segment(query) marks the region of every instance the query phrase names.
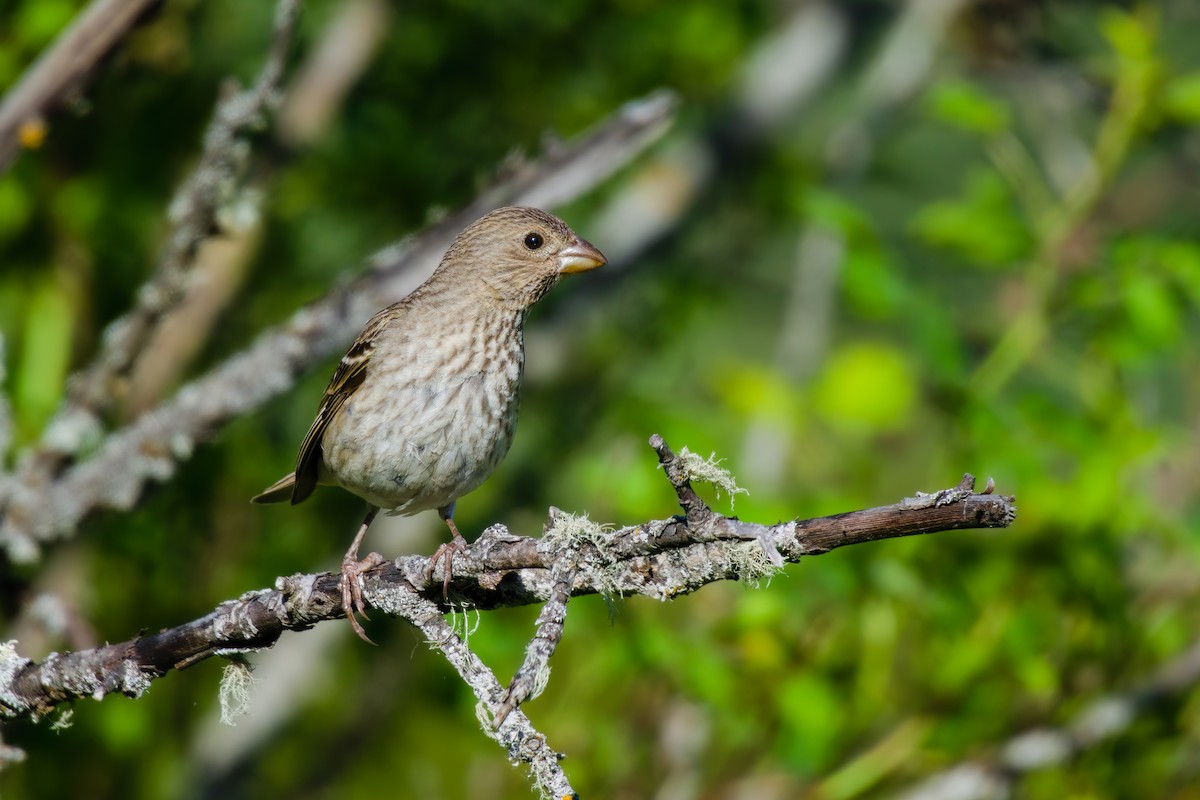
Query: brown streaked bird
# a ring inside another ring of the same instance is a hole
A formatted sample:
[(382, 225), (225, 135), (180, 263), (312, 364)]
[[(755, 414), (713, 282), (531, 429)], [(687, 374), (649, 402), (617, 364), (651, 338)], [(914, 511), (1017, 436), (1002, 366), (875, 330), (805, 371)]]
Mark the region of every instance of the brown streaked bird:
[(452, 519), (457, 499), (481, 485), (506, 455), (514, 434), (524, 362), (523, 327), (530, 309), (563, 275), (594, 269), (607, 263), (601, 252), (552, 215), (532, 207), (505, 207), (489, 213), (466, 228), (449, 247), (431, 278), (402, 300), (375, 314), (337, 366), (297, 457), (296, 469), (254, 498), (255, 503), (303, 502), (319, 484), (337, 485), (366, 500), (369, 510), (341, 564), (342, 605), (358, 636), (369, 641), (355, 614), (366, 616), (362, 599), (361, 574), (382, 561), (377, 553), (359, 561), (358, 548), (377, 512), (407, 515), (434, 508), (449, 527), (453, 540), (440, 546), (429, 563), (430, 577), (439, 560), (443, 560), (443, 592), (448, 590), (453, 554), (468, 547)]

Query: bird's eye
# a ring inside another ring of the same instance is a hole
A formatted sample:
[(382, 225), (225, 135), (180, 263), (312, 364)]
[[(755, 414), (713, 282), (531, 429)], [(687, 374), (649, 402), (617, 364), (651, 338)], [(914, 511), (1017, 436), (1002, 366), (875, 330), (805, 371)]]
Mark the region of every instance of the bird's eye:
[(527, 234), (524, 240), (525, 246), (530, 250), (537, 250), (543, 245), (544, 241), (542, 236), (536, 232), (532, 232)]

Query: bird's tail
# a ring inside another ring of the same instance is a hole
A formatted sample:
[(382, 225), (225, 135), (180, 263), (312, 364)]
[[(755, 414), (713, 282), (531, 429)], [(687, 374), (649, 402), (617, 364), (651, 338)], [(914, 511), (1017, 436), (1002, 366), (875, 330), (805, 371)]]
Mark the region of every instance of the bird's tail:
[(266, 504), (284, 502), (292, 499), (296, 478), (294, 471), (276, 482), (259, 494), (252, 498), (251, 502), (258, 504)]

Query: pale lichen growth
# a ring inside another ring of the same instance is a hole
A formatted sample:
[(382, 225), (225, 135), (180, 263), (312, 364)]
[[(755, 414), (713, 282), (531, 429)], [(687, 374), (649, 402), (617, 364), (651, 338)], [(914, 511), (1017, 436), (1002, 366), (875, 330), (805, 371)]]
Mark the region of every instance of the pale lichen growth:
[(9, 558), (16, 564), (33, 564), (40, 558), (40, 550), (33, 540), (20, 532), (7, 529), (0, 527), (4, 535), (0, 542)]
[(584, 541), (598, 548), (602, 547), (605, 541), (607, 532), (612, 527), (591, 521), (586, 514), (576, 515), (555, 509), (552, 519), (552, 524), (543, 534), (538, 544), (539, 552), (556, 554), (568, 549), (578, 550)]
[(269, 601), (272, 592), (266, 590), (255, 590), (242, 594), (237, 601), (225, 601), (219, 607), (220, 612), (212, 625), (214, 638), (224, 641), (249, 640), (258, 635), (259, 631), (253, 620), (250, 605), (250, 601), (259, 600)]
[(239, 191), (234, 188), (215, 210), (215, 220), (220, 230), (232, 234), (246, 234), (260, 224), (263, 193), (255, 188), (244, 188)]
[(549, 681), (551, 672), (551, 668), (548, 663), (544, 663), (540, 669), (535, 673), (529, 696), (524, 700), (530, 700), (535, 699), (543, 693)]
[[(464, 604), (452, 604), (449, 616), (450, 629), (463, 640), (464, 644), (469, 645), (470, 638), (480, 627), (482, 616), (480, 611), (475, 607)], [(470, 617), (473, 612), (474, 618)]]
[(572, 554), (578, 568), (603, 597), (610, 598), (620, 593), (618, 576), (622, 566), (609, 552), (609, 536), (612, 526), (595, 522), (589, 519), (586, 514), (576, 515), (553, 509), (551, 526), (545, 531), (538, 545), (539, 552), (557, 559), (567, 552)]
[(730, 471), (719, 466), (722, 460), (716, 458), (715, 451), (706, 459), (692, 452), (684, 445), (678, 455), (679, 464), (690, 482), (703, 482), (712, 485), (720, 498), (722, 491), (729, 496), (731, 510), (734, 506), (734, 501), (737, 494), (749, 494), (747, 490), (738, 485)]
[(758, 588), (762, 580), (766, 579), (769, 583), (771, 577), (782, 569), (782, 565), (773, 563), (761, 544), (756, 541), (750, 541), (743, 544), (739, 543), (731, 547), (729, 554), (731, 564), (737, 574), (740, 581), (753, 588)]
[(0, 770), (9, 765), (23, 762), (26, 758), (26, 752), (17, 747), (3, 744), (0, 740)]
[(959, 486), (932, 493), (917, 491), (915, 496), (904, 498), (899, 505), (903, 510), (918, 510), (939, 507), (960, 502), (973, 494), (974, 477), (967, 475)]
[(221, 723), (233, 727), (236, 723), (236, 719), (247, 714), (253, 692), (254, 681), (252, 665), (244, 658), (232, 657), (226, 667), (222, 676), (219, 689), (220, 717)]
[(492, 721), (492, 714), (488, 704), (481, 700), (475, 704), (475, 713), (477, 721), (485, 735), (494, 740), (499, 741), (499, 735)]
[(16, 650), (16, 639), (0, 643), (0, 703), (8, 709), (18, 711), (24, 711), (29, 705), (24, 699), (19, 697), (12, 692), (12, 683), (17, 676), (31, 661), (19, 655)]
[(44, 630), (53, 636), (60, 636), (66, 631), (70, 621), (68, 610), (61, 598), (49, 593), (41, 593), (35, 597), (29, 606), (27, 612), (31, 618), (39, 622)]
[(73, 724), (73, 718), (74, 708), (68, 707), (62, 710), (55, 721), (50, 725), (50, 729), (56, 732), (60, 732), (69, 729)]

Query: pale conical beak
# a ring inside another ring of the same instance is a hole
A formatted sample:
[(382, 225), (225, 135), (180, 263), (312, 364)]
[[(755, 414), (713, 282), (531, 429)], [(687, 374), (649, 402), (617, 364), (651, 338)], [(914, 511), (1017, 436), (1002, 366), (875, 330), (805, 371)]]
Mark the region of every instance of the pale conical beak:
[(605, 256), (593, 245), (582, 239), (577, 238), (574, 242), (559, 253), (559, 273), (564, 274), (569, 274), (587, 271), (600, 267), (607, 263)]

